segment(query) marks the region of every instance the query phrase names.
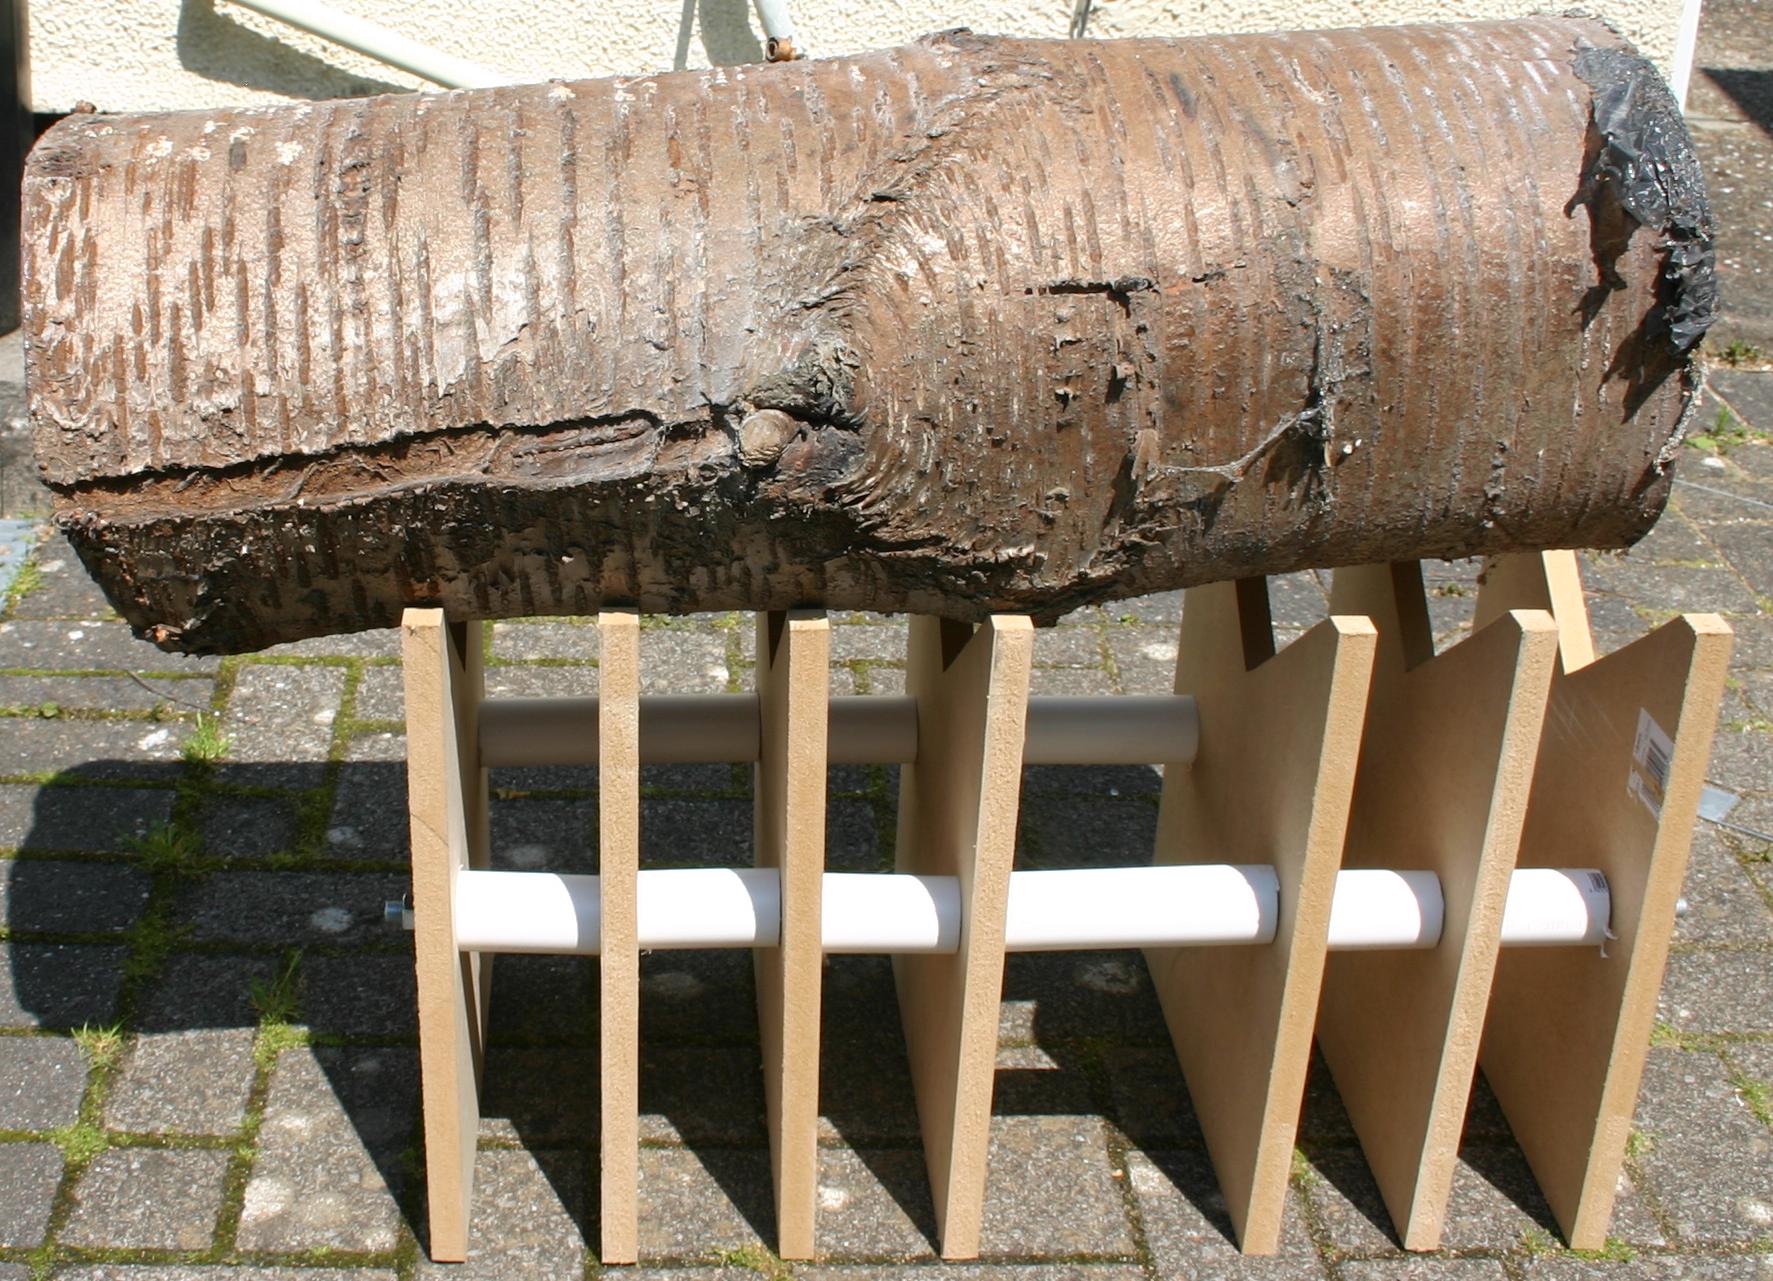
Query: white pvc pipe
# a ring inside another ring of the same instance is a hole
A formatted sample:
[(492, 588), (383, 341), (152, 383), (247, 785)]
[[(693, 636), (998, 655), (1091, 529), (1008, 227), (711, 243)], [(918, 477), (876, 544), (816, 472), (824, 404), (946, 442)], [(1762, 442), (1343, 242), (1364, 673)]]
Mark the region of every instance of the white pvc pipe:
[(229, 0), (231, 2), (409, 72), (447, 88), (478, 88), (510, 84), (512, 78), (468, 60), (443, 52), (380, 25), (310, 0)]
[(767, 38), (766, 55), (770, 61), (781, 61), (790, 60), (803, 54), (796, 46), (794, 28), (784, 0), (754, 0), (756, 12)]
[[(1010, 876), (1005, 951), (1029, 951), (1260, 944), (1273, 941), (1280, 895), (1272, 867), (1180, 864), (1176, 866), (1015, 872)], [(466, 870), (458, 874), (455, 906), (457, 946), (464, 951), (596, 954), (600, 944), (599, 881), (596, 876)], [(642, 948), (677, 949), (774, 946), (779, 939), (781, 906), (775, 869), (641, 870), (637, 886), (638, 942)], [(832, 953), (954, 953), (961, 943), (959, 882), (955, 877), (826, 873), (822, 884), (821, 931), (824, 949)], [(1443, 929), (1443, 899), (1433, 872), (1348, 869), (1337, 874), (1328, 943), (1333, 951), (1434, 947)], [(1589, 869), (1520, 869), (1511, 882), (1502, 928), (1503, 946), (1599, 945), (1606, 938), (1611, 899), (1603, 876)]]
[(1695, 60), (1698, 30), (1700, 24), (1702, 0), (1684, 0), (1682, 7), (1675, 48), (1672, 59), (1669, 86), (1678, 105), (1684, 112), (1689, 89), (1693, 65)]
[(1009, 952), (1267, 943), (1273, 940), (1278, 917), (1278, 881), (1271, 866), (1175, 865), (1171, 866), (1014, 872), (1010, 879), (1004, 944)]
[(1431, 948), (1438, 943), (1443, 926), (1444, 905), (1438, 877), (1433, 871), (1394, 871), (1374, 869), (1342, 869), (1338, 874), (1331, 907), (1328, 947), (1336, 951)]
[(1604, 874), (1592, 869), (1527, 868), (1514, 870), (1505, 904), (1502, 931), (1503, 945), (1518, 947), (1601, 945), (1610, 937), (1610, 890)]

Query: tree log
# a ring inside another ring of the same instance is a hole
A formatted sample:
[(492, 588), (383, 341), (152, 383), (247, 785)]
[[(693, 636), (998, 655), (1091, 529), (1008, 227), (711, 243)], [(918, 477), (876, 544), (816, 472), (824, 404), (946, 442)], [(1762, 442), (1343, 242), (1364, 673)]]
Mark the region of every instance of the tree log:
[(817, 604), (974, 618), (1006, 610), (1048, 619), (1083, 604), (1209, 581), (1309, 567), (1635, 541), (1657, 517), (1695, 386), (1688, 355), (1713, 310), (1709, 216), (1688, 136), (1661, 80), (1608, 30), (1584, 19), (1159, 41), (1042, 42), (947, 33), (898, 50), (826, 61), (205, 113), (70, 117), (37, 147), (25, 182), (27, 357), (37, 454), (63, 526), (124, 617), (166, 649), (219, 653), (395, 622), (404, 605), (442, 606), (454, 618), (592, 612), (608, 602), (672, 612)]

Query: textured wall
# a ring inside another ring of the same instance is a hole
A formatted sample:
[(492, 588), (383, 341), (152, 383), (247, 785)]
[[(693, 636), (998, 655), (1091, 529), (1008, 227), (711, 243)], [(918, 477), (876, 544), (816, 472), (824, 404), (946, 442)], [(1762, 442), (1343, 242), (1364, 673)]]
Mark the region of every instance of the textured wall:
[[(84, 99), (107, 111), (238, 105), (276, 99), (351, 96), (420, 86), (413, 78), (220, 0), (38, 0), (30, 14), (35, 108), (62, 112)], [(331, 4), (524, 79), (631, 74), (761, 60), (759, 32), (748, 0), (668, 0), (620, 5), (573, 0), (331, 0)], [(1092, 36), (1169, 35), (1500, 17), (1563, 8), (1552, 0), (1097, 0), (1088, 26)], [(1065, 36), (1072, 14), (1072, 0), (788, 0), (804, 50), (817, 57), (897, 44), (942, 28), (965, 24), (984, 33)], [(1592, 0), (1591, 7), (1666, 67), (1675, 43), (1681, 0)]]

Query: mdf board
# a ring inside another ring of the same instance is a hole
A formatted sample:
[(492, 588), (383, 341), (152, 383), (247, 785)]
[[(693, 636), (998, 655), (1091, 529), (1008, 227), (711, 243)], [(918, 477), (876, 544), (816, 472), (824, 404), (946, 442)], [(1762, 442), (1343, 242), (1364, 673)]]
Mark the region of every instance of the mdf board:
[(996, 616), (976, 627), (918, 615), (910, 624), (906, 688), (916, 701), (919, 721), (917, 759), (902, 771), (896, 862), (898, 872), (958, 876), (961, 900), (960, 947), (954, 955), (901, 955), (894, 958), (895, 977), (942, 1253), (949, 1259), (974, 1258), (979, 1248), (1004, 962), (1004, 926), (1013, 858), (1033, 646), (1033, 625), (1025, 616)]
[(633, 611), (611, 611), (599, 613), (598, 777), (601, 944), (599, 961), (601, 1154), (600, 1204), (601, 1256), (605, 1263), (636, 1262), (638, 1243), (638, 1024), (639, 962), (636, 895), (639, 851), (639, 616)]
[(1195, 696), (1203, 730), (1193, 766), (1166, 766), (1156, 852), (1158, 863), (1271, 864), (1280, 880), (1279, 920), (1274, 942), (1263, 946), (1146, 950), (1148, 964), (1235, 1230), (1246, 1253), (1271, 1254), (1277, 1247), (1320, 990), (1331, 902), (1348, 816), (1375, 645), (1375, 630), (1365, 618), (1331, 617), (1276, 655), (1264, 579), (1190, 588), (1185, 597), (1175, 692)]
[(822, 612), (796, 611), (757, 614), (757, 685), (760, 738), (755, 777), (755, 859), (758, 866), (779, 869), (782, 913), (778, 946), (754, 950), (767, 1123), (771, 1148), (779, 1254), (788, 1260), (813, 1257), (818, 1165), (818, 1096), (822, 970), (821, 897), (825, 841), (830, 641), (829, 625)]
[[(1671, 621), (1638, 641), (1583, 665), (1561, 664), (1553, 680), (1520, 852), (1520, 866), (1591, 867), (1606, 877), (1611, 891), (1611, 939), (1602, 949), (1507, 950), (1498, 964), (1479, 1063), (1571, 1247), (1602, 1248), (1628, 1140), (1730, 653), (1730, 628), (1716, 615), (1689, 615)], [(1551, 599), (1557, 580), (1574, 581), (1574, 554), (1556, 553), (1489, 568), (1479, 603), (1480, 618), (1521, 599)]]
[(457, 873), (475, 857), (472, 833), (484, 833), (484, 791), (470, 718), (468, 690), (479, 686), (478, 647), (470, 647), (468, 665), (440, 610), (408, 609), (402, 623), (415, 951), (431, 1258), (456, 1263), (467, 1257), (474, 1157), (478, 1133), (478, 1076), (484, 1008), (475, 959), (457, 951), (453, 895)]
[(1544, 610), (1508, 612), (1446, 652), (1435, 656), (1419, 565), (1411, 562), (1335, 570), (1329, 605), (1333, 614), (1365, 613), (1379, 629), (1377, 649), (1343, 867), (1434, 871), (1443, 895), (1443, 930), (1432, 949), (1338, 953), (1327, 964), (1317, 1033), (1319, 1044), (1401, 1241), (1410, 1250), (1438, 1249), (1500, 943), (1503, 913), (1521, 834), (1557, 648), (1557, 625)]

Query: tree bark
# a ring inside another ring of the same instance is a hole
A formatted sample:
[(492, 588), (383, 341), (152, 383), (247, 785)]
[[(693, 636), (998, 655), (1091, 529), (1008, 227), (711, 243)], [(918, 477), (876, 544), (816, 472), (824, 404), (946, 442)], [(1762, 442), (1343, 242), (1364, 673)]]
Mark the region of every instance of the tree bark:
[(1583, 19), (1163, 41), (1043, 42), (952, 34), (849, 59), (222, 112), (68, 119), (36, 149), (25, 188), (27, 352), (37, 453), (63, 525), (123, 616), (165, 648), (218, 653), (395, 622), (404, 605), (443, 606), (453, 618), (592, 612), (608, 602), (672, 612), (817, 604), (974, 618), (1011, 609), (1047, 619), (1083, 604), (1237, 576), (1404, 558), (1630, 543), (1656, 519), (1694, 388), (1687, 352), (1711, 315), (1709, 221), (1685, 129), (1661, 82), (1606, 29)]

